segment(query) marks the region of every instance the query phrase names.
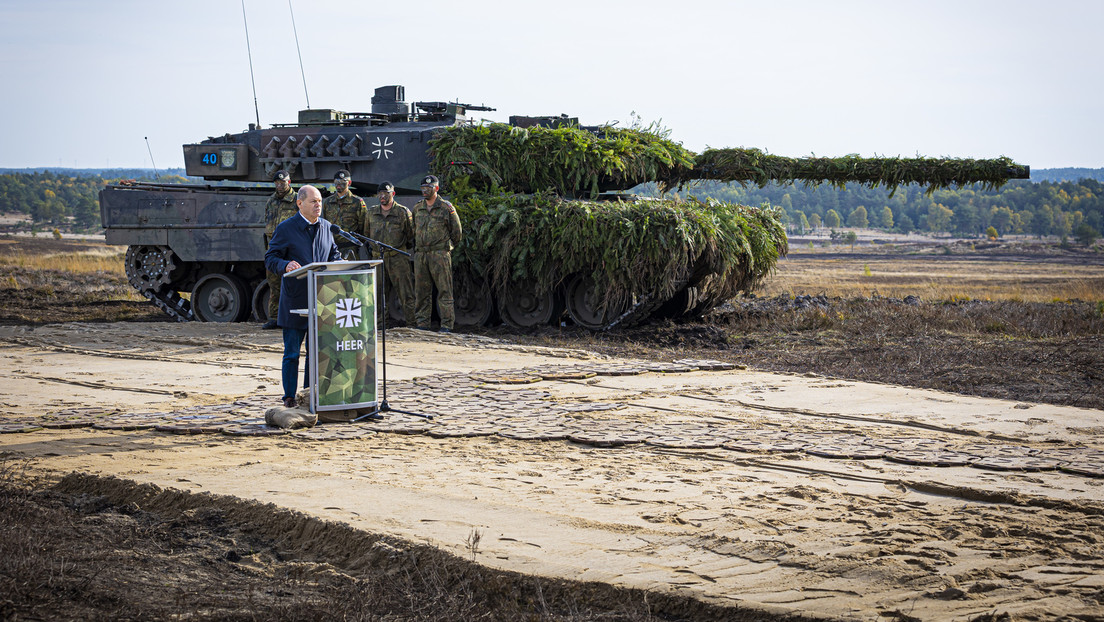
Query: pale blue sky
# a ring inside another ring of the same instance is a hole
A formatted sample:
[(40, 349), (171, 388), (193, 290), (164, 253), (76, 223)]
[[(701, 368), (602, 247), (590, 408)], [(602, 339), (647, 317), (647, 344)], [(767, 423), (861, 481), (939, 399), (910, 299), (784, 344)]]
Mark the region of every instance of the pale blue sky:
[[(473, 1), (366, 2), (293, 0), (311, 107), (367, 112), (375, 86), (405, 84), (408, 100), (454, 100), (497, 107), (481, 117), (503, 121), (511, 114), (578, 116), (584, 124), (629, 120), (633, 110), (647, 121), (662, 120), (673, 138), (696, 152), (708, 146), (758, 147), (779, 155), (1010, 157), (1033, 168), (1104, 167), (1104, 3), (1097, 0), (753, 1), (562, 0), (556, 3)], [(9, 89), (0, 101), (0, 167), (148, 167), (147, 136), (158, 168), (182, 166), (181, 144), (244, 129), (255, 117), (240, 0), (37, 0), (0, 0), (0, 71)], [(287, 0), (245, 0), (262, 124), (293, 122), (306, 103)]]

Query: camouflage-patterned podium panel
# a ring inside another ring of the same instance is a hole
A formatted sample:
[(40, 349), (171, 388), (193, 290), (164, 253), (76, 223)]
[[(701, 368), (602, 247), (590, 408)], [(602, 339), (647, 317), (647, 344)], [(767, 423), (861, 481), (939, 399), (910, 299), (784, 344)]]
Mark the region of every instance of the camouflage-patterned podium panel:
[(374, 267), (346, 270), (334, 269), (331, 263), (328, 270), (311, 272), (309, 285), (311, 318), (312, 354), (309, 365), (312, 382), (312, 405), (317, 411), (340, 410), (375, 407), (377, 403), (377, 358), (375, 286), (376, 274)]

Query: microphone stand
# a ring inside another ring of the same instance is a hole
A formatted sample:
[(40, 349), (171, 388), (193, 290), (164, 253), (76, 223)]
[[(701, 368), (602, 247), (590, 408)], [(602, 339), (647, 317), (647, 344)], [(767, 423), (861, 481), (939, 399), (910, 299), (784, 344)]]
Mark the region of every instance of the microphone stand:
[(348, 233), (359, 241), (360, 240), (362, 247), (364, 243), (370, 243), (383, 248), (396, 252), (409, 258), (412, 257), (410, 253), (368, 237), (352, 232), (346, 232)]
[[(391, 408), (387, 400), (387, 362), (386, 345), (387, 321), (388, 317), (387, 310), (387, 287), (386, 270), (384, 264), (380, 264), (382, 279), (382, 297), (383, 321), (381, 325), (382, 363), (382, 390), (381, 399), (376, 410), (356, 418), (351, 422), (359, 422), (366, 419), (378, 420), (383, 418), (381, 413), (393, 412), (430, 419), (434, 419), (432, 415), (396, 409)], [(368, 243), (397, 252), (409, 258), (410, 254), (394, 247), (353, 232), (347, 232), (358, 241), (360, 246)]]
[(347, 232), (341, 229), (339, 225), (335, 223), (331, 223), (330, 231), (335, 238), (339, 237), (351, 244), (361, 248), (365, 246), (365, 242), (355, 238), (356, 234), (351, 232)]

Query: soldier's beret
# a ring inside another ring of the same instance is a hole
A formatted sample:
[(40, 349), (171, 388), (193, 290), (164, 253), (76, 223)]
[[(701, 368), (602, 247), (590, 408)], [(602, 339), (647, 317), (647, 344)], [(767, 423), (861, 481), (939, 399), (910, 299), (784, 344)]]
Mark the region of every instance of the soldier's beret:
[(343, 169), (337, 172), (334, 177), (334, 181), (344, 180), (345, 181), (351, 181), (351, 175), (348, 171)]
[(422, 182), (420, 186), (436, 186), (439, 184), (437, 176), (432, 175), (426, 175)]
[(273, 177), (273, 181), (279, 180), (286, 181), (290, 181), (290, 174), (285, 170), (278, 170)]
[(394, 185), (390, 182), (382, 182), (378, 187), (377, 193), (385, 192), (389, 193), (394, 192)]

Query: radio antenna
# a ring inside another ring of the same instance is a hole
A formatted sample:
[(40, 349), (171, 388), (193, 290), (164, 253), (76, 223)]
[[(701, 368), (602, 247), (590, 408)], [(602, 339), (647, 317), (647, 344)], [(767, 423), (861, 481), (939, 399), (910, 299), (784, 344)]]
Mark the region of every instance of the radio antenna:
[(300, 48), (298, 39), (297, 32), (292, 4), (292, 0), (288, 0), (293, 28), (293, 32), (296, 43), (296, 46), (300, 64), (305, 96), (306, 99), (307, 109), (310, 109), (309, 99), (309, 95), (307, 91), (307, 86)]
[(156, 181), (157, 178), (159, 178), (159, 173), (156, 166), (152, 153), (152, 151), (149, 144), (148, 137), (144, 137), (151, 160), (151, 163), (153, 167), (155, 175), (154, 180)]
[(249, 60), (250, 71), (252, 88), (253, 88), (254, 100), (257, 123), (257, 129), (261, 128), (255, 83), (254, 75), (248, 31), (248, 25), (246, 15), (245, 0), (242, 0), (243, 22), (245, 26), (245, 30), (247, 46), (247, 52)]

